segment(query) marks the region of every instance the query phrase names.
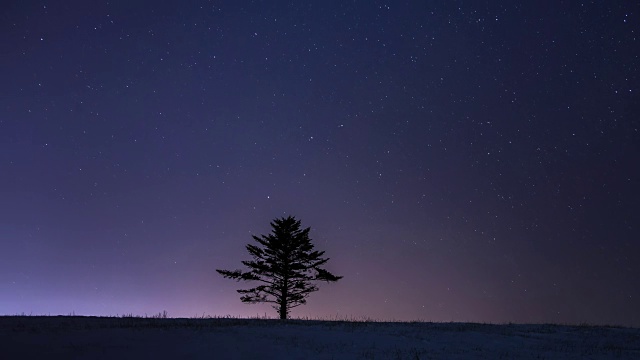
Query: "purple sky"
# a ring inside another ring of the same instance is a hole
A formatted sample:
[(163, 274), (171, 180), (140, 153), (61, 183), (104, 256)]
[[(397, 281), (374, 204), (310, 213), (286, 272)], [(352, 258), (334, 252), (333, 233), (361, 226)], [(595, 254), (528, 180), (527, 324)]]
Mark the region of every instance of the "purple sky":
[(448, 321), (594, 323), (640, 326), (640, 172), (639, 5), (635, 2), (401, 1), (74, 1), (10, 1), (0, 11), (0, 314), (151, 314), (166, 310), (170, 316), (277, 314), (267, 305), (242, 305), (235, 290), (245, 285), (221, 278), (214, 270), (239, 268), (252, 234), (267, 233), (271, 219), (292, 214), (312, 228), (311, 239), (330, 259), (327, 269), (345, 278), (335, 284), (322, 285), (292, 316)]

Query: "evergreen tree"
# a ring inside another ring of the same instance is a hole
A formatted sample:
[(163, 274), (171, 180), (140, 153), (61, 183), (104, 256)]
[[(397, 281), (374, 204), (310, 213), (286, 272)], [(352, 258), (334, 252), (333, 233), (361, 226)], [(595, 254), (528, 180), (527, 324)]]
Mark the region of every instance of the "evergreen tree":
[(249, 271), (235, 270), (215, 270), (226, 278), (234, 279), (238, 281), (256, 281), (262, 284), (247, 290), (237, 290), (241, 295), (241, 301), (247, 303), (273, 303), (274, 309), (278, 310), (280, 319), (287, 319), (290, 309), (305, 304), (308, 296), (319, 289), (312, 281), (336, 282), (343, 276), (337, 276), (322, 268), (329, 258), (322, 258), (324, 251), (315, 251), (309, 235), (310, 228), (301, 229), (301, 222), (290, 216), (286, 218), (275, 219), (270, 223), (272, 231), (269, 235), (251, 236), (259, 245), (249, 244), (245, 247), (254, 260), (241, 262), (248, 267)]

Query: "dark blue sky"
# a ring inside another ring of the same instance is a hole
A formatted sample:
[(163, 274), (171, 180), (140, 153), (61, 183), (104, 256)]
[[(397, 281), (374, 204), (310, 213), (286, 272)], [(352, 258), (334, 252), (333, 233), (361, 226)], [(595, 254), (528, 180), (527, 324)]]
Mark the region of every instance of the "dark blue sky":
[(312, 228), (311, 239), (332, 258), (327, 268), (345, 279), (322, 287), (293, 316), (449, 321), (606, 323), (640, 326), (640, 242), (640, 206), (639, 5), (631, 1), (389, 1), (131, 1), (14, 1), (0, 6), (0, 314), (150, 314), (167, 309), (170, 316), (275, 314), (268, 306), (240, 304), (236, 283), (220, 278), (214, 269), (239, 267), (252, 234), (267, 233), (271, 219), (291, 214)]

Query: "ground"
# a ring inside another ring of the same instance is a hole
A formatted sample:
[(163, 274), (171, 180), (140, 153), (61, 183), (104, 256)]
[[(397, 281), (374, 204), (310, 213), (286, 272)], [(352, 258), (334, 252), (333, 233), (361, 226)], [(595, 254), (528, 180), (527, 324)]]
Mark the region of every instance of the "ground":
[(640, 358), (640, 329), (619, 327), (582, 325), (578, 326), (542, 324), (531, 325), (503, 324), (351, 321), (332, 321), (216, 318), (206, 319), (186, 319), (118, 317), (44, 316), (0, 316), (0, 358), (5, 359), (232, 359), (636, 359)]

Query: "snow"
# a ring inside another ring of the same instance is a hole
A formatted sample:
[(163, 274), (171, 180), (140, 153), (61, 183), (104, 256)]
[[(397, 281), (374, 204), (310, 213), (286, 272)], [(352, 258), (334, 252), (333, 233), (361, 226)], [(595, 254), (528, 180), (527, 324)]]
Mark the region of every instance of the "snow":
[(34, 316), (0, 316), (0, 358), (5, 359), (115, 359), (355, 359), (610, 359), (640, 359), (640, 329), (619, 327), (551, 325), (503, 325), (468, 323), (453, 323), (289, 320), (217, 318), (209, 319), (163, 319), (124, 317)]

